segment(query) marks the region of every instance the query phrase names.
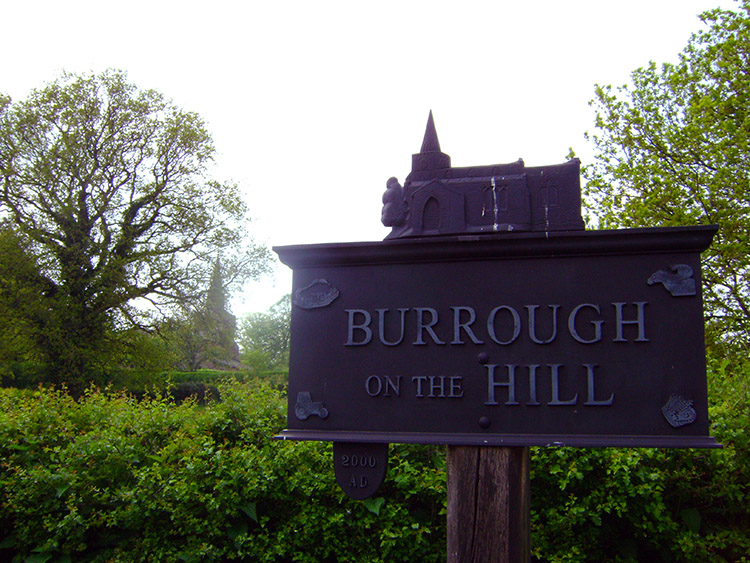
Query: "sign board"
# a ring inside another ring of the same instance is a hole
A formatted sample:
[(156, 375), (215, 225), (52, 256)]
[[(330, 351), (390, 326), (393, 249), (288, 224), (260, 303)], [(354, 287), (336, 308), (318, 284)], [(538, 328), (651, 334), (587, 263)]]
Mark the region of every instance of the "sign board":
[(381, 242), (287, 246), (274, 249), (294, 273), (288, 423), (280, 438), (357, 443), (419, 443), (509, 446), (567, 445), (573, 446), (719, 447), (708, 431), (700, 254), (711, 242), (716, 226), (605, 231), (511, 232), (395, 239)]

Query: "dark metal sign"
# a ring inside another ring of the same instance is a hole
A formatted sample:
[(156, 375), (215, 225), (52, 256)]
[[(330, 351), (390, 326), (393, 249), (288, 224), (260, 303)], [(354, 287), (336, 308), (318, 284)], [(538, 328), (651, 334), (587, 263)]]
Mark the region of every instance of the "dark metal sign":
[(276, 247), (281, 260), (294, 270), (288, 417), (288, 426), (279, 439), (334, 441), (334, 467), (338, 485), (352, 498), (363, 499), (373, 495), (385, 477), (389, 442), (404, 442), (475, 446), (570, 446), (721, 447), (709, 434), (699, 254), (707, 248), (717, 230), (715, 226), (585, 232), (580, 210), (581, 203), (578, 159), (552, 166), (526, 167), (523, 161), (455, 169), (440, 148), (431, 112), (421, 150), (412, 157), (412, 170), (402, 186), (395, 177), (388, 180), (383, 198), (382, 223), (392, 229), (384, 242)]
[(699, 253), (711, 243), (716, 227), (508, 233), (389, 240), (372, 243), (289, 246), (275, 249), (283, 262), (294, 269), (288, 425), (282, 438), (367, 443), (405, 442), (474, 445), (520, 445), (717, 447), (708, 427)]

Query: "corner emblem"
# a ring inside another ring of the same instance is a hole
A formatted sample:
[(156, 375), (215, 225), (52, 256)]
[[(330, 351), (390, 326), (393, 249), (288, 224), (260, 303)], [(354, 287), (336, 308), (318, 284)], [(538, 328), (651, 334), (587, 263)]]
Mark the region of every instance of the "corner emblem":
[(332, 303), (339, 295), (339, 291), (335, 286), (324, 279), (320, 279), (314, 281), (305, 287), (295, 291), (292, 298), (293, 304), (305, 309), (309, 309), (325, 307)]
[(696, 412), (693, 406), (693, 401), (685, 398), (677, 394), (672, 394), (667, 402), (662, 408), (662, 412), (671, 426), (678, 428), (693, 423), (696, 419)]
[(322, 402), (313, 402), (309, 392), (299, 392), (298, 394), (294, 412), (296, 417), (301, 420), (305, 420), (312, 415), (316, 415), (323, 419), (327, 418), (329, 413)]
[(653, 285), (657, 283), (662, 283), (665, 288), (674, 296), (692, 296), (696, 294), (696, 282), (693, 278), (693, 270), (689, 265), (683, 264), (678, 264), (671, 267), (672, 272), (668, 272), (664, 270), (660, 270), (651, 275), (648, 280), (648, 285)]

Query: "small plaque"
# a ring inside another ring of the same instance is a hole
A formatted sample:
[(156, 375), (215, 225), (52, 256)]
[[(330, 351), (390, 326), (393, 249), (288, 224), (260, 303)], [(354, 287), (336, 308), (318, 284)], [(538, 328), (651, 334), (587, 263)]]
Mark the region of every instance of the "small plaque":
[(334, 442), (333, 446), (334, 458), (334, 469), (337, 482), (343, 491), (350, 497), (357, 500), (362, 500), (373, 496), (384, 480), (387, 468), (388, 454), (388, 444), (368, 443)]

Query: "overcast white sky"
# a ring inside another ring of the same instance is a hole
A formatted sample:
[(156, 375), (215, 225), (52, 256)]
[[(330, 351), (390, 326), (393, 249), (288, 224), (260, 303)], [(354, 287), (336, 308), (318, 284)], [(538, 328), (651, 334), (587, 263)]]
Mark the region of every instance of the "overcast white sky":
[[(456, 167), (501, 163), (523, 158), (529, 167), (563, 162), (571, 146), (585, 163), (591, 154), (582, 134), (594, 126), (589, 104), (595, 84), (626, 84), (631, 71), (650, 62), (675, 61), (691, 33), (702, 28), (697, 14), (714, 7), (734, 8), (732, 0), (566, 0), (505, 0), (253, 1), (127, 1), (4, 0), (0, 5), (0, 90), (19, 100), (63, 71), (78, 72), (122, 68), (139, 87), (157, 89), (182, 107), (199, 113), (208, 123), (218, 149), (216, 177), (240, 183), (252, 211), (255, 237), (270, 245), (379, 240), (390, 231), (380, 224), (381, 196), (390, 175), (403, 180), (410, 170), (411, 154), (419, 151), (429, 110), (433, 110), (441, 146)], [(292, 289), (290, 270), (280, 265), (276, 279), (251, 284), (233, 301), (235, 314), (264, 310)]]

